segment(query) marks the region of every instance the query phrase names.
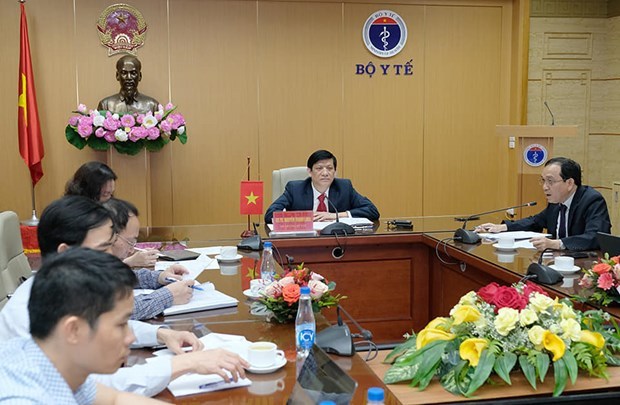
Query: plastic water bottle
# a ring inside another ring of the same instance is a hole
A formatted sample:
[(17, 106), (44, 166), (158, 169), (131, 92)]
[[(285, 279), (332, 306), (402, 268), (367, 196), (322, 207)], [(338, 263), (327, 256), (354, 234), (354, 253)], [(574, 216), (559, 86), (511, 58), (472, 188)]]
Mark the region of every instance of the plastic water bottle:
[(308, 355), (314, 343), (316, 327), (315, 320), (312, 308), (310, 293), (310, 287), (305, 286), (300, 289), (300, 296), (298, 304), (298, 310), (295, 323), (297, 357), (305, 359)]
[(260, 269), (261, 277), (264, 285), (268, 285), (269, 283), (273, 282), (276, 273), (275, 266), (272, 249), (272, 243), (267, 240), (264, 244)]
[(367, 394), (367, 404), (370, 405), (384, 405), (385, 396), (384, 391), (382, 388), (378, 387), (372, 387), (368, 389)]

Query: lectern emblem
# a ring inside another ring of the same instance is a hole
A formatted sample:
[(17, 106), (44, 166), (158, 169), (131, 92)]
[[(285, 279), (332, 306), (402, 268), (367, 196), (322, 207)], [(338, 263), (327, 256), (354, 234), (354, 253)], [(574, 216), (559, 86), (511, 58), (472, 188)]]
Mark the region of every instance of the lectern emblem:
[(407, 28), (402, 18), (395, 12), (388, 10), (381, 10), (372, 14), (366, 21), (363, 28), (363, 40), (368, 50), (375, 55), (379, 57), (386, 58), (391, 57), (399, 53), (405, 46), (407, 39)]
[(524, 150), (523, 155), (524, 160), (529, 166), (536, 167), (543, 165), (546, 162), (548, 155), (547, 149), (543, 146), (539, 144), (532, 144), (527, 146)]

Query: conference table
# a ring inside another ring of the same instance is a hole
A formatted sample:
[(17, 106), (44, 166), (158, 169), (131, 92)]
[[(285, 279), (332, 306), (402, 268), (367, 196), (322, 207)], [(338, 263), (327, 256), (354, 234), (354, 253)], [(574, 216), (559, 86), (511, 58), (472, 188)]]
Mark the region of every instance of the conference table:
[[(374, 342), (381, 348), (385, 349), (403, 341), (403, 335), (411, 330), (420, 331), (433, 317), (446, 315), (462, 295), (492, 282), (509, 285), (523, 278), (530, 263), (539, 260), (540, 254), (534, 250), (520, 249), (508, 252), (495, 249), (491, 240), (471, 245), (452, 240), (454, 230), (462, 225), (451, 216), (400, 218), (412, 220), (413, 229), (393, 228), (384, 220), (375, 223), (373, 227), (349, 236), (329, 236), (297, 238), (268, 238), (268, 228), (260, 229), (263, 239), (273, 241), (276, 260), (286, 269), (288, 260), (309, 268), (337, 284), (335, 292), (348, 297), (340, 303), (357, 323), (372, 332)], [(155, 319), (154, 323), (163, 323), (177, 329), (245, 335), (248, 340), (267, 340), (276, 342), (285, 352), (289, 363), (282, 369), (270, 375), (249, 375), (253, 386), (176, 399), (166, 390), (158, 398), (177, 403), (200, 403), (204, 401), (230, 400), (235, 403), (285, 403), (295, 384), (294, 326), (290, 324), (281, 325), (265, 322), (263, 318), (250, 313), (250, 303), (242, 293), (249, 287), (249, 280), (257, 274), (261, 252), (242, 252), (243, 259), (234, 265), (224, 264), (217, 270), (206, 270), (199, 276), (198, 281), (212, 281), (219, 290), (240, 300), (238, 307)], [(142, 243), (167, 241), (167, 248), (178, 246), (196, 247), (236, 245), (246, 227), (242, 224), (220, 224), (142, 228), (139, 239)], [(357, 381), (359, 385), (352, 403), (364, 403), (366, 391), (371, 386), (386, 387), (359, 356), (347, 357), (333, 356), (337, 364)], [(577, 276), (568, 276), (560, 284), (543, 287), (551, 296), (566, 297), (581, 293)], [(327, 308), (317, 318), (318, 330), (336, 322), (336, 310)], [(599, 252), (592, 252), (590, 256), (575, 262), (582, 267), (590, 267)], [(385, 403), (401, 403), (387, 386)], [(620, 320), (620, 308), (610, 306), (607, 311)], [(353, 322), (344, 317), (353, 333), (359, 332)], [(596, 389), (618, 389), (618, 381), (611, 385)], [(145, 352), (135, 351), (136, 361), (145, 356)], [(498, 222), (502, 219), (491, 216), (484, 221)], [(467, 227), (474, 227), (477, 222), (471, 220)], [(553, 257), (545, 257), (542, 261), (547, 264)], [(516, 390), (514, 396), (524, 395), (522, 391)]]

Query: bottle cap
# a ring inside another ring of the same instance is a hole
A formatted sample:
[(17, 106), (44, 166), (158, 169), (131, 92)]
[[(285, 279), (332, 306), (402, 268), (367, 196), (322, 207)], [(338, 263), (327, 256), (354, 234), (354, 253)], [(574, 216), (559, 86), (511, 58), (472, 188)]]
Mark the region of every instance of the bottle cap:
[(382, 388), (378, 387), (372, 387), (368, 389), (367, 393), (367, 397), (368, 401), (384, 401), (384, 391)]
[(264, 248), (272, 248), (272, 242), (268, 241), (265, 241), (264, 244)]
[(310, 288), (307, 286), (302, 286), (300, 289), (300, 294), (310, 294)]
[(324, 400), (320, 402), (319, 405), (335, 405), (337, 404), (333, 401), (329, 400)]

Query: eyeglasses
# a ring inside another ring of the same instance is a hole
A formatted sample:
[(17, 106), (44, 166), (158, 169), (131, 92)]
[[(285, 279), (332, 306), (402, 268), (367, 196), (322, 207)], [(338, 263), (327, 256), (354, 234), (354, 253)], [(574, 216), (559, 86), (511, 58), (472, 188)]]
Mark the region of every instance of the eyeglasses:
[(564, 182), (567, 180), (561, 179), (557, 180), (553, 179), (548, 179), (540, 178), (538, 181), (539, 185), (543, 186), (544, 185), (548, 186), (549, 187), (553, 186), (555, 183)]
[(136, 247), (137, 241), (136, 242), (132, 242), (127, 239), (121, 235), (119, 234), (117, 234), (118, 239), (119, 238), (130, 246), (132, 249)]

